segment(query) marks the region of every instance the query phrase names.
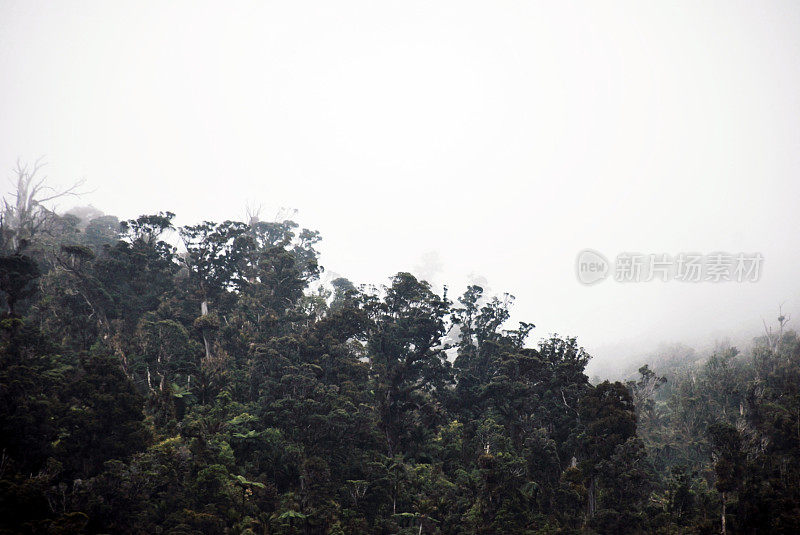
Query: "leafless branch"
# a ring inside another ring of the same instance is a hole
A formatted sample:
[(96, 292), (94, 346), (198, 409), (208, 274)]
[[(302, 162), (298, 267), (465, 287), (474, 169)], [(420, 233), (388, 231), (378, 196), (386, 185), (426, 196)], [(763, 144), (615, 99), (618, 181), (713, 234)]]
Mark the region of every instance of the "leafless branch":
[(40, 172), (46, 165), (44, 157), (40, 157), (31, 165), (18, 159), (12, 171), (15, 176), (15, 181), (12, 180), (13, 191), (2, 202), (2, 219), (0, 219), (0, 243), (4, 249), (9, 248), (19, 251), (38, 234), (49, 232), (55, 215), (55, 211), (45, 207), (44, 203), (65, 197), (82, 195), (79, 189), (85, 181), (80, 179), (65, 189), (59, 190), (47, 184), (48, 177)]

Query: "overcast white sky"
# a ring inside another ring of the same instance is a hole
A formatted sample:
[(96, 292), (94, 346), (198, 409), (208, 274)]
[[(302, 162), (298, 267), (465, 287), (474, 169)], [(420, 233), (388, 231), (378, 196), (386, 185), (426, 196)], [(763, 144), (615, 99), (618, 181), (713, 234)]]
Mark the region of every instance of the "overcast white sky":
[[(298, 222), (323, 233), (323, 266), (358, 283), (380, 283), (399, 270), (415, 270), (459, 294), (469, 280), (484, 280), (493, 291), (516, 294), (515, 318), (536, 323), (535, 339), (553, 332), (575, 335), (601, 364), (663, 341), (698, 341), (758, 331), (762, 318), (772, 319), (781, 301), (790, 312), (800, 309), (800, 3), (794, 2), (320, 2), (54, 2), (1, 0), (0, 9), (0, 167), (7, 176), (16, 159), (47, 155), (49, 176), (58, 185), (83, 176), (92, 192), (80, 201), (122, 218), (164, 210), (176, 212), (180, 223), (243, 217), (246, 203), (262, 205), (267, 217), (283, 206), (299, 209)], [(619, 253), (761, 252), (766, 262), (757, 284), (602, 283), (588, 288), (578, 283), (573, 270), (576, 254), (591, 247), (613, 258)]]

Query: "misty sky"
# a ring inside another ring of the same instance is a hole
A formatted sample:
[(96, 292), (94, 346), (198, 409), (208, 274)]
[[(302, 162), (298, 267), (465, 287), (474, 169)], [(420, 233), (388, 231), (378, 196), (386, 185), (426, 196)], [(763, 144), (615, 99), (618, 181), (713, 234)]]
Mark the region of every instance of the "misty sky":
[[(691, 343), (758, 333), (762, 319), (773, 320), (780, 303), (800, 321), (800, 172), (800, 4), (796, 2), (631, 2), (558, 4), (554, 2), (54, 2), (1, 0), (0, 11), (0, 166), (5, 180), (18, 157), (29, 160), (45, 154), (54, 185), (85, 177), (88, 193), (79, 201), (124, 219), (165, 209), (178, 213), (178, 224), (244, 217), (246, 205), (262, 205), (262, 218), (269, 219), (282, 207), (297, 208), (297, 221), (322, 233), (323, 266), (358, 283), (383, 283), (394, 272), (408, 269), (458, 293), (472, 280), (516, 295), (515, 318), (535, 323), (534, 340), (553, 332), (574, 335), (601, 363), (672, 340)], [(588, 247), (605, 253), (760, 252), (766, 258), (759, 283), (689, 284), (652, 282), (625, 285), (609, 280), (590, 288), (577, 283), (574, 264), (577, 253)]]

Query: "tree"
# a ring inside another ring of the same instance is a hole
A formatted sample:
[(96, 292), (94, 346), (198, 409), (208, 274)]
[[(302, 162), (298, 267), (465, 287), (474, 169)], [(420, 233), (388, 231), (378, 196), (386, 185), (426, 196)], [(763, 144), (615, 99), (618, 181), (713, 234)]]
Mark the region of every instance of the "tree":
[(717, 423), (708, 428), (711, 439), (712, 457), (714, 461), (714, 469), (716, 477), (715, 486), (722, 496), (721, 531), (723, 535), (727, 534), (727, 508), (729, 495), (740, 487), (742, 477), (744, 469), (744, 460), (740, 435), (736, 428), (726, 423)]
[(602, 471), (602, 463), (611, 459), (619, 447), (635, 436), (636, 428), (635, 406), (629, 391), (622, 383), (605, 381), (599, 385), (588, 390), (579, 405), (579, 414), (583, 429), (578, 438), (580, 446), (578, 451), (579, 467), (584, 476), (587, 486), (587, 518), (592, 519), (598, 508), (598, 489), (598, 477)]
[[(199, 298), (201, 316), (209, 315), (209, 301), (218, 297), (238, 283), (242, 283), (246, 276), (240, 268), (246, 251), (252, 248), (252, 242), (245, 237), (249, 226), (242, 223), (231, 221), (226, 221), (220, 224), (205, 222), (199, 225), (181, 227), (180, 232), (186, 252), (182, 260), (188, 269)], [(207, 361), (212, 359), (210, 328), (204, 322), (199, 324), (203, 339)]]
[(122, 236), (120, 223), (117, 217), (112, 215), (101, 215), (101, 216), (91, 219), (86, 226), (84, 231), (86, 243), (91, 247), (98, 251), (103, 245), (113, 245)]
[(11, 195), (11, 199), (3, 198), (2, 214), (0, 218), (0, 251), (4, 252), (21, 253), (37, 235), (50, 232), (56, 218), (56, 213), (44, 206), (45, 203), (69, 196), (77, 195), (77, 191), (84, 181), (79, 181), (65, 189), (57, 190), (47, 185), (47, 176), (41, 176), (41, 171), (45, 164), (40, 157), (33, 165), (17, 162), (14, 172), (16, 176), (15, 190)]
[(14, 316), (16, 305), (23, 299), (33, 296), (38, 289), (35, 282), (41, 274), (37, 265), (30, 257), (20, 254), (0, 256), (0, 290), (3, 294), (3, 300), (9, 316)]
[(142, 357), (147, 385), (151, 393), (164, 393), (166, 387), (171, 395), (165, 398), (170, 405), (172, 401), (172, 386), (173, 382), (179, 382), (189, 388), (191, 384), (191, 377), (197, 375), (198, 365), (195, 352), (186, 329), (179, 323), (173, 320), (160, 319), (153, 313), (146, 313), (140, 321), (137, 331), (137, 338)]
[(449, 303), (446, 298), (435, 294), (428, 283), (419, 281), (411, 274), (401, 272), (392, 278), (392, 286), (386, 287), (383, 300), (376, 295), (367, 296), (364, 306), (372, 322), (368, 330), (368, 349), (377, 405), (386, 442), (387, 455), (392, 458), (396, 453), (412, 449), (420, 434), (435, 426), (441, 414), (439, 395), (444, 387), (451, 382), (450, 368), (442, 341), (445, 331), (445, 318)]
[(63, 432), (57, 448), (59, 459), (63, 462), (66, 472), (74, 477), (89, 477), (100, 473), (104, 462), (110, 459), (125, 460), (133, 453), (143, 450), (149, 440), (149, 433), (143, 422), (142, 400), (115, 360), (105, 356), (93, 356), (84, 361), (78, 374), (62, 393), (62, 400), (69, 408), (63, 416)]

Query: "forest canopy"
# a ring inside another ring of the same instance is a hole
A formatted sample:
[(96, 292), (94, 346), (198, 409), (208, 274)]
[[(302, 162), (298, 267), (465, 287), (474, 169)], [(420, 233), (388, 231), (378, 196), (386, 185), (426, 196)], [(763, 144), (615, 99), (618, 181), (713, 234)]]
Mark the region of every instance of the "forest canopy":
[(521, 533), (800, 533), (800, 345), (784, 319), (748, 352), (722, 346), (711, 355), (650, 363), (627, 381), (590, 381), (584, 371), (590, 358), (575, 338), (552, 335), (531, 343), (533, 323), (508, 324), (513, 297), (489, 295), (474, 284), (456, 298), (401, 270), (381, 286), (357, 286), (344, 277), (322, 282), (317, 233), (290, 221), (205, 221), (177, 228), (168, 210), (125, 221), (94, 211), (55, 214), (37, 203), (5, 205), (0, 233), (0, 533), (188, 533), (277, 534), (407, 533), (474, 534)]

